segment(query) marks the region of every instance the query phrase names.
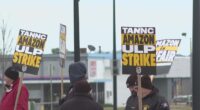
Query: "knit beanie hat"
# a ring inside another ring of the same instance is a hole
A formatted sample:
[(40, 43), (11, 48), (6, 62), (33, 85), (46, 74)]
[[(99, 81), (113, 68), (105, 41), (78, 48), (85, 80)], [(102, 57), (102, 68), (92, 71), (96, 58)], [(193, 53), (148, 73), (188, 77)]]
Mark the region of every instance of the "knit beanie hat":
[[(153, 85), (149, 76), (150, 75), (143, 75), (141, 78), (141, 85), (143, 88), (150, 89), (150, 90), (153, 89)], [(130, 75), (127, 80), (126, 83), (127, 87), (134, 86), (138, 86), (137, 75)]]
[(87, 71), (85, 64), (84, 64), (81, 62), (76, 62), (69, 65), (69, 75), (70, 83), (73, 84), (77, 81), (84, 79), (86, 79), (86, 75)]
[(136, 86), (137, 84), (137, 75), (131, 75), (127, 78), (126, 82), (127, 88), (131, 86)]
[(15, 81), (16, 80), (19, 78), (19, 74), (17, 70), (13, 67), (11, 66), (12, 67), (8, 67), (4, 73), (6, 77), (7, 77)]
[(91, 89), (90, 84), (85, 80), (79, 80), (81, 81), (77, 81), (74, 85), (74, 92), (77, 93), (89, 93)]

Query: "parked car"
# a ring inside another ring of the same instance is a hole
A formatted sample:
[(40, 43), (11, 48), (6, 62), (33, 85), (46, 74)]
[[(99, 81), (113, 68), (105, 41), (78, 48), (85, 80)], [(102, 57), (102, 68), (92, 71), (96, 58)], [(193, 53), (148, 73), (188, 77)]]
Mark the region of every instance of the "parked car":
[(190, 105), (192, 104), (192, 95), (177, 95), (179, 96), (175, 96), (173, 99), (174, 104), (182, 103)]

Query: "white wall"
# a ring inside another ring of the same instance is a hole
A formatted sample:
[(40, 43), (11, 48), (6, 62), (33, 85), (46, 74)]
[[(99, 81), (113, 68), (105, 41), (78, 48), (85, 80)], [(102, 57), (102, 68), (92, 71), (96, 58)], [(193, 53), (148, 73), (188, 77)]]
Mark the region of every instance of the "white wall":
[[(100, 80), (105, 82), (105, 92), (104, 90), (105, 96), (105, 104), (113, 104), (113, 87), (112, 66), (112, 61), (108, 59), (89, 59), (88, 62), (88, 72), (90, 72), (90, 66), (90, 61), (92, 61), (96, 62), (96, 68), (93, 67), (92, 66), (93, 70), (91, 72), (96, 72), (96, 73), (95, 77), (89, 77), (89, 80), (92, 81), (98, 81)], [(127, 98), (131, 95), (129, 90), (126, 86), (126, 82), (128, 75), (125, 75), (119, 74), (117, 77), (117, 103), (118, 107), (124, 107), (126, 103)], [(120, 71), (122, 70), (119, 70), (120, 73), (121, 73)], [(95, 69), (97, 70), (95, 71), (94, 71)], [(88, 73), (89, 75), (91, 74), (89, 73)]]
[(113, 104), (113, 85), (112, 81), (108, 81), (110, 82), (105, 82), (105, 100), (104, 98), (105, 104)]
[(117, 96), (117, 106), (120, 107), (124, 107), (128, 98), (131, 94), (129, 90), (126, 86), (126, 82), (128, 75), (118, 75), (117, 78), (117, 93), (118, 91)]

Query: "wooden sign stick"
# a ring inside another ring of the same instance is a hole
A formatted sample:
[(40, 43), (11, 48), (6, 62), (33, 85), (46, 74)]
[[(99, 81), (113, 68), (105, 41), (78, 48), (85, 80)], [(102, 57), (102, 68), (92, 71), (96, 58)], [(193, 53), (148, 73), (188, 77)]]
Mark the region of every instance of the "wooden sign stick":
[(22, 72), (22, 73), (18, 87), (17, 95), (16, 98), (14, 108), (14, 110), (18, 109), (17, 108), (17, 107), (19, 96), (21, 92), (22, 84), (24, 76), (24, 72)]
[(142, 110), (142, 95), (141, 82), (141, 75), (137, 75), (138, 77), (138, 98), (139, 110)]
[(64, 80), (63, 82), (64, 78), (63, 67), (61, 69), (61, 99), (63, 96), (63, 92), (64, 84)]

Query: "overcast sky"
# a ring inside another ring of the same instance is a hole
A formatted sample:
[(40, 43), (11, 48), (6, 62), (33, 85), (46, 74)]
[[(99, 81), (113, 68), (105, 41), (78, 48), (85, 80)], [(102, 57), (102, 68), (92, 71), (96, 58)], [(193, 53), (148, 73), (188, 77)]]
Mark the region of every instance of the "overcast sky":
[[(121, 35), (120, 30), (121, 26), (150, 27), (156, 27), (156, 33), (157, 39), (177, 38), (182, 40), (178, 53), (185, 55), (188, 55), (190, 50), (190, 39), (192, 36), (192, 0), (116, 0), (116, 28), (117, 46), (117, 50), (121, 50)], [(12, 46), (14, 48), (16, 44), (16, 39), (18, 35), (20, 29), (24, 29), (37, 32), (48, 34), (48, 38), (46, 44), (45, 53), (51, 53), (51, 49), (59, 46), (59, 24), (61, 23), (67, 25), (67, 49), (72, 51), (74, 44), (73, 37), (74, 33), (73, 18), (73, 0), (0, 0), (0, 25), (3, 19), (7, 24), (7, 28), (12, 30), (11, 37), (15, 37)], [(112, 45), (113, 34), (112, 33), (113, 29), (112, 27), (113, 23), (112, 20), (113, 16), (112, 11), (113, 3), (112, 5), (113, 0), (80, 0), (79, 4), (80, 8), (80, 46), (86, 48), (90, 44), (95, 46), (98, 51), (98, 46), (102, 46), (102, 51), (112, 51), (113, 46)], [(187, 33), (186, 39), (180, 34), (183, 32)], [(2, 38), (0, 41), (0, 47), (2, 47)]]

